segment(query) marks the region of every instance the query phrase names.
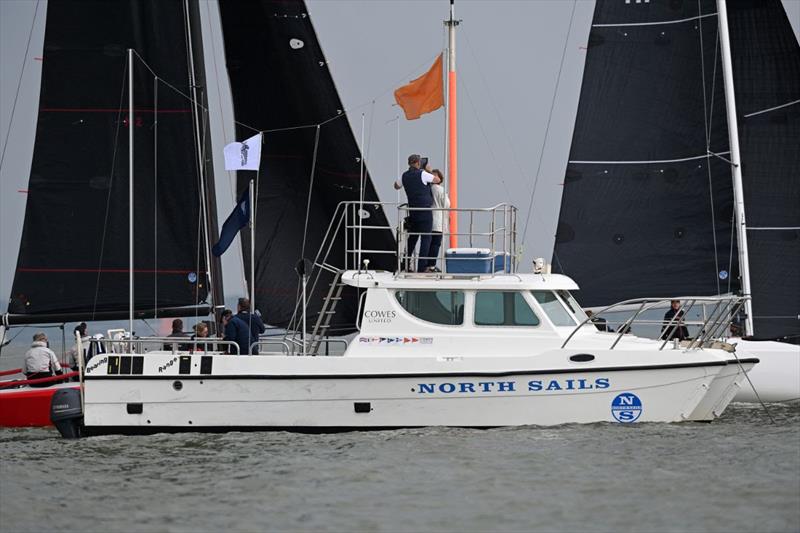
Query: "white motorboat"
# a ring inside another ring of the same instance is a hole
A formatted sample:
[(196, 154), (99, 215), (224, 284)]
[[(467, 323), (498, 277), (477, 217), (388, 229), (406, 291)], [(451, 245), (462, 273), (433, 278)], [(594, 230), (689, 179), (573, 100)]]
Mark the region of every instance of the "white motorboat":
[[(292, 346), (283, 342), (281, 352), (262, 351), (259, 356), (238, 356), (216, 351), (163, 350), (163, 337), (116, 341), (117, 346), (128, 344), (125, 353), (107, 353), (92, 360), (84, 372), (82, 405), (78, 391), (57, 394), (53, 401), (53, 420), (65, 436), (111, 433), (150, 433), (168, 431), (279, 430), (324, 431), (430, 426), (481, 427), (577, 423), (710, 421), (722, 414), (757, 358), (737, 359), (710, 339), (723, 320), (710, 317), (704, 333), (688, 343), (666, 342), (598, 331), (569, 293), (579, 287), (568, 277), (543, 271), (524, 274), (514, 272), (513, 265), (498, 272), (469, 272), (472, 266), (488, 263), (478, 256), (469, 267), (446, 260), (444, 273), (423, 274), (350, 269), (338, 275), (322, 309), (329, 309), (344, 285), (358, 289), (363, 298), (359, 311), (359, 330), (340, 357), (317, 355), (327, 340), (319, 334), (320, 322), (302, 342), (304, 356), (292, 353)], [(737, 297), (722, 297), (721, 305), (740, 306)], [(515, 212), (512, 206), (499, 206), (481, 211)], [(487, 257), (510, 257), (487, 249)]]

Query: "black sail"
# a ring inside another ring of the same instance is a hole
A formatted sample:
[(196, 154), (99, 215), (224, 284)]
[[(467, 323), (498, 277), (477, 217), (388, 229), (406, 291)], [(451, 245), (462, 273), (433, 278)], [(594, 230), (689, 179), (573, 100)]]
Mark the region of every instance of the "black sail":
[[(318, 131), (314, 127), (267, 132), (264, 136), (258, 189), (255, 258), (256, 305), (271, 325), (289, 326), (299, 295), (299, 279), (294, 267), (303, 254), (303, 243), (309, 193), (308, 224), (304, 257), (314, 259), (339, 202), (360, 200), (360, 153), (303, 1), (289, 2), (220, 0), (220, 6), (228, 71), (232, 88), (235, 119), (261, 130), (276, 130), (298, 126), (321, 124), (315, 161), (315, 137)], [(355, 292), (348, 289), (337, 307), (331, 330), (342, 333), (354, 330), (357, 301)], [(364, 195), (370, 226), (389, 226), (384, 211), (373, 203), (379, 199), (368, 175)], [(390, 231), (371, 230), (363, 233), (363, 249), (395, 250), (395, 241)], [(332, 275), (326, 274), (308, 299), (309, 324), (313, 324), (314, 315), (318, 313)], [(337, 268), (345, 267), (345, 241), (340, 237), (333, 243), (328, 263)], [(371, 260), (370, 268), (393, 269), (395, 256), (365, 254)], [(238, 192), (245, 190), (250, 180), (256, 177), (254, 171), (239, 171)], [(254, 136), (255, 130), (237, 125), (237, 140)], [(249, 265), (249, 235), (244, 231), (244, 262)]]
[[(135, 139), (135, 287), (134, 306), (139, 317), (158, 313), (158, 309), (191, 306), (205, 301), (208, 292), (200, 205), (198, 161), (193, 136), (193, 118), (189, 102), (163, 83), (154, 84), (154, 74), (183, 92), (189, 92), (184, 2), (145, 0), (61, 1), (48, 2), (39, 113), (23, 232), (9, 307), (11, 323), (126, 317), (129, 303), (128, 276), (128, 131), (132, 125)], [(134, 124), (127, 123), (126, 49), (132, 48), (152, 67), (153, 73), (139, 60), (134, 61)]]
[[(712, 0), (697, 2), (654, 2), (597, 1), (589, 40), (579, 107), (565, 179), (553, 261), (555, 269), (573, 277), (581, 287), (577, 297), (584, 306), (597, 306), (637, 297), (659, 297), (684, 294), (709, 295), (739, 290), (736, 242), (732, 230), (732, 193), (724, 96), (717, 35), (716, 3)], [(707, 157), (707, 150), (720, 155)]]
[[(555, 268), (575, 278), (581, 288), (579, 297), (583, 305), (596, 306), (639, 296), (708, 295), (740, 291), (737, 239), (732, 227), (733, 180), (727, 160), (729, 149), (716, 9), (716, 2), (620, 2), (597, 1), (588, 47), (581, 98), (565, 181), (554, 255)], [(796, 39), (779, 0), (728, 1), (730, 34), (741, 153), (755, 338), (766, 339), (800, 335), (800, 276), (796, 273), (800, 258), (800, 150), (800, 56)]]
[(736, 0), (728, 3), (728, 10), (735, 93), (740, 140), (754, 325), (754, 333), (757, 338), (789, 337), (800, 342), (800, 47), (780, 0)]

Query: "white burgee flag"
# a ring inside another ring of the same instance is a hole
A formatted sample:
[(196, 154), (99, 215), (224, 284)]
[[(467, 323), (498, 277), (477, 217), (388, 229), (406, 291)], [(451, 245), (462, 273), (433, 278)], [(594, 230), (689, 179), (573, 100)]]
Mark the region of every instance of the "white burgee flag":
[(225, 169), (229, 171), (234, 170), (259, 170), (262, 139), (262, 134), (260, 133), (242, 142), (234, 142), (227, 145), (224, 148)]

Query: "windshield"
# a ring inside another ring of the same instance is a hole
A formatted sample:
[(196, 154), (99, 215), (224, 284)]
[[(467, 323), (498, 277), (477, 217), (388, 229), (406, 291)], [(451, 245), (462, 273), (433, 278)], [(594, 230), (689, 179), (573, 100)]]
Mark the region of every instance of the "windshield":
[(579, 323), (585, 321), (588, 317), (575, 299), (568, 290), (560, 290), (556, 292), (561, 298), (567, 307), (571, 311)]
[(536, 300), (555, 326), (567, 326), (571, 327), (578, 324), (559, 298), (552, 291), (537, 291), (535, 290), (531, 292)]

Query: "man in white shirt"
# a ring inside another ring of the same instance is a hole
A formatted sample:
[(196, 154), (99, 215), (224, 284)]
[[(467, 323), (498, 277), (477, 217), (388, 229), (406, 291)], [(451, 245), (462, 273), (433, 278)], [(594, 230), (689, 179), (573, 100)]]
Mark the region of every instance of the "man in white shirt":
[(62, 368), (54, 352), (48, 346), (48, 339), (44, 332), (38, 332), (33, 337), (33, 342), (30, 349), (25, 353), (25, 373), (28, 379), (35, 379), (49, 377), (62, 374)]

